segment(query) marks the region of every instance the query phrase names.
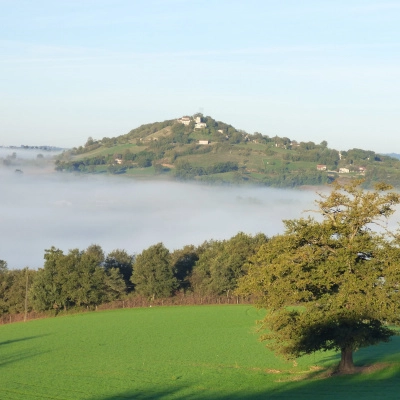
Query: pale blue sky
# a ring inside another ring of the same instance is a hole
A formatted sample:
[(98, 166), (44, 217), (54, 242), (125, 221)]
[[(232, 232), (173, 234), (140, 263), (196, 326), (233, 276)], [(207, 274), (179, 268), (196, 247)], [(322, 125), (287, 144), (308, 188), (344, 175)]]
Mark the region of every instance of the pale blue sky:
[(327, 139), (329, 147), (345, 150), (355, 147), (382, 152), (400, 152), (400, 1), (354, 0), (310, 1), (224, 0), (0, 0), (0, 145), (41, 144), (69, 147), (83, 145), (88, 136), (98, 138), (121, 135), (142, 124), (194, 114), (199, 111), (251, 133), (257, 131), (270, 136), (286, 136), (294, 140), (320, 142)]

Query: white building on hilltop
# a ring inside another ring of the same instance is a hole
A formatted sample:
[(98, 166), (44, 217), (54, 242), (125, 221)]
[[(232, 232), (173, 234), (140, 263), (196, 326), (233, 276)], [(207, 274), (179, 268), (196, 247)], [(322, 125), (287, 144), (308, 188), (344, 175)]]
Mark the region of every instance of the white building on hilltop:
[(201, 117), (199, 116), (198, 115), (195, 119), (196, 124), (195, 125), (195, 129), (201, 129), (206, 127), (207, 126), (206, 123), (202, 122), (201, 121)]
[(188, 125), (190, 124), (191, 120), (191, 118), (187, 116), (185, 116), (177, 120), (177, 122), (181, 123), (187, 126)]

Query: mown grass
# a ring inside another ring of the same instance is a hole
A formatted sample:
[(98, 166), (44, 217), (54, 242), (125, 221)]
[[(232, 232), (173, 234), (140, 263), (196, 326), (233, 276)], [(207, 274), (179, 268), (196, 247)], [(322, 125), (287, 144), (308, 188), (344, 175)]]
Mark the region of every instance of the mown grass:
[(0, 326), (0, 399), (88, 399), (92, 400), (133, 399), (299, 399), (393, 399), (398, 398), (400, 341), (396, 338), (390, 343), (366, 349), (356, 353), (356, 364), (366, 364), (378, 362), (390, 362), (392, 366), (367, 374), (317, 379), (320, 372), (338, 362), (338, 355), (334, 353), (320, 353), (298, 359), (296, 364), (278, 359), (258, 341), (254, 321), (262, 317), (262, 312), (248, 306), (225, 306), (159, 307), (88, 313)]

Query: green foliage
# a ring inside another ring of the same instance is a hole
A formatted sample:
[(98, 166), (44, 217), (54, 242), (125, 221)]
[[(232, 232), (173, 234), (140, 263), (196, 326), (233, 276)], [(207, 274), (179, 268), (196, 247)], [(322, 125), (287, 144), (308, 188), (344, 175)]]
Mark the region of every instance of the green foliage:
[(198, 254), (198, 250), (195, 246), (191, 245), (187, 245), (180, 249), (174, 251), (171, 255), (171, 262), (173, 266), (174, 274), (179, 284), (179, 289), (188, 290), (190, 287), (190, 277), (192, 273), (194, 267), (199, 258)]
[(159, 243), (150, 247), (137, 256), (134, 263), (131, 281), (135, 286), (135, 291), (141, 295), (152, 298), (169, 297), (178, 286), (178, 282), (174, 275), (173, 267), (169, 250), (161, 243)]
[(281, 170), (269, 175), (263, 177), (262, 181), (266, 186), (273, 187), (280, 187), (282, 188), (289, 187), (293, 188), (305, 185), (313, 185), (317, 186), (324, 185), (331, 182), (332, 178), (328, 175), (319, 171), (304, 171), (292, 172), (287, 168), (282, 168)]
[(175, 122), (175, 120), (167, 120), (162, 122), (158, 122), (142, 125), (139, 127), (130, 131), (128, 134), (122, 136), (123, 140), (129, 141), (133, 139), (137, 139), (144, 138), (169, 126), (173, 125)]
[(191, 286), (193, 291), (202, 295), (215, 295), (228, 294), (236, 288), (238, 279), (246, 272), (246, 264), (248, 260), (259, 248), (268, 239), (262, 233), (255, 236), (247, 235), (242, 232), (228, 240), (220, 241), (211, 241), (203, 243), (198, 250), (198, 258), (190, 278)]
[[(360, 180), (344, 186), (337, 184), (329, 195), (320, 194), (320, 199), (316, 202), (321, 219), (316, 220), (311, 217), (284, 221), (286, 228), (285, 234), (276, 236), (263, 246), (253, 259), (248, 273), (239, 284), (239, 292), (257, 294), (259, 305), (269, 310), (262, 327), (269, 330), (263, 337), (274, 350), (288, 357), (308, 354), (319, 349), (326, 350), (334, 349), (342, 351), (342, 356), (359, 348), (386, 341), (396, 333), (386, 325), (400, 322), (399, 306), (400, 296), (398, 285), (400, 281), (400, 271), (398, 264), (400, 240), (389, 232), (371, 229), (377, 225), (381, 226), (394, 211), (393, 207), (400, 202), (400, 196), (393, 192), (385, 192), (391, 187), (384, 184), (377, 186), (374, 191), (366, 192), (359, 188)], [(342, 369), (353, 369), (351, 359), (349, 364), (340, 365)], [(299, 304), (300, 308), (289, 308)]]
[(8, 270), (7, 266), (7, 262), (3, 260), (0, 260), (0, 273), (6, 272)]
[(131, 284), (130, 279), (132, 275), (133, 267), (133, 263), (135, 258), (133, 255), (129, 255), (125, 250), (117, 249), (109, 253), (106, 258), (104, 263), (104, 267), (106, 271), (111, 271), (109, 270), (115, 269), (121, 274), (126, 284), (126, 286), (132, 288)]
[[(36, 272), (27, 268), (20, 270), (8, 270), (5, 262), (0, 259), (0, 315), (21, 313), (25, 311), (25, 299), (32, 282), (34, 276)], [(28, 312), (32, 310), (31, 306), (28, 302), (27, 307)]]
[(0, 314), (19, 313), (23, 312), (26, 292), (26, 277), (28, 272), (29, 294), (28, 310), (43, 311), (53, 310), (56, 314), (63, 310), (89, 308), (121, 298), (130, 291), (133, 296), (142, 295), (153, 299), (173, 296), (177, 293), (192, 292), (196, 294), (216, 296), (225, 295), (230, 298), (238, 280), (246, 271), (248, 260), (267, 239), (262, 233), (254, 236), (240, 233), (228, 240), (206, 242), (199, 246), (187, 245), (170, 253), (161, 242), (144, 250), (137, 258), (120, 249), (114, 250), (106, 256), (99, 245), (91, 245), (84, 251), (74, 249), (65, 254), (59, 249), (53, 247), (45, 251), (45, 266), (37, 271), (16, 270), (8, 271), (6, 262), (0, 262)]
[(91, 307), (107, 301), (112, 301), (126, 292), (126, 285), (120, 272), (113, 268), (106, 270), (101, 266), (104, 260), (104, 254), (99, 245), (92, 245), (85, 252), (74, 249), (65, 254), (60, 250), (53, 247), (45, 252), (45, 263), (43, 268), (38, 270), (31, 288), (31, 298), (34, 309), (39, 311), (67, 309), (71, 307)]
[(186, 161), (180, 161), (176, 164), (175, 177), (182, 179), (191, 179), (196, 177), (205, 175), (218, 174), (238, 170), (238, 164), (235, 162), (221, 162), (211, 165), (207, 167), (196, 167)]

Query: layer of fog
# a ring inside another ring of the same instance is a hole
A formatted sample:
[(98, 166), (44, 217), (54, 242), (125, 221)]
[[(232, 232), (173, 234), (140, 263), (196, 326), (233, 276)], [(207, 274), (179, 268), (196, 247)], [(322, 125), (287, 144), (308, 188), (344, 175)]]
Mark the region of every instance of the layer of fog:
[(42, 149), (28, 149), (20, 148), (0, 147), (0, 159), (4, 159), (12, 157), (14, 152), (17, 160), (35, 160), (39, 154), (43, 156), (43, 158), (51, 158), (56, 155), (61, 153), (61, 150), (53, 151), (46, 150)]
[(16, 174), (13, 169), (0, 168), (0, 224), (1, 228), (0, 259), (6, 260), (10, 268), (37, 268), (43, 266), (44, 250), (54, 246), (65, 251), (74, 248), (84, 249), (93, 244), (99, 244), (106, 253), (118, 248), (127, 250), (130, 254), (137, 254), (151, 245), (162, 242), (171, 250), (180, 248), (187, 244), (199, 245), (205, 240), (230, 238), (240, 231), (251, 234), (261, 232), (271, 236), (283, 231), (282, 219), (301, 217), (303, 210), (313, 208), (317, 194), (313, 191), (300, 191), (247, 187), (213, 186), (161, 181), (145, 182), (114, 177), (80, 176), (59, 173), (45, 174), (28, 173)]

